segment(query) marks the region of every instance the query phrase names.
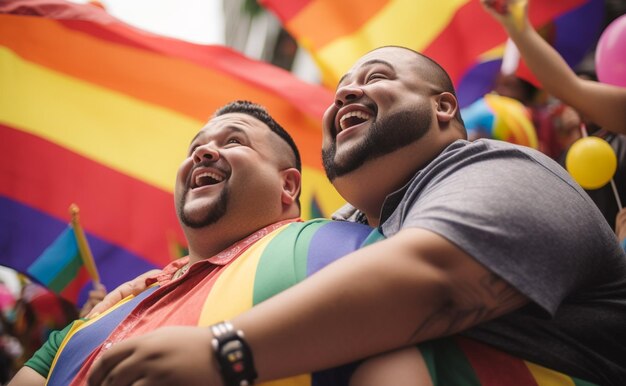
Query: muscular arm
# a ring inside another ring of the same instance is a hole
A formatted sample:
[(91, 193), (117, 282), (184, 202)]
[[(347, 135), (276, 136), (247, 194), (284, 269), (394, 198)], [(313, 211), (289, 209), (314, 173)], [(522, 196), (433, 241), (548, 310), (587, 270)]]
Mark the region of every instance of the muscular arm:
[(273, 379), (328, 367), (433, 338), (455, 333), (518, 308), (527, 303), (527, 299), (454, 245), (434, 233), (419, 229), (406, 229), (391, 238), (356, 252), (337, 262), (296, 286), (263, 303), (233, 320), (233, 324), (244, 331), (255, 355), (255, 362), (261, 380)]
[(34, 370), (29, 367), (24, 366), (19, 370), (9, 383), (8, 386), (42, 386), (46, 383), (46, 379), (41, 375)]
[[(577, 76), (556, 50), (549, 45), (529, 24), (526, 11), (524, 13), (524, 26), (521, 30), (517, 27), (511, 12), (502, 15), (495, 11), (491, 5), (494, 1), (486, 0), (481, 0), (488, 12), (503, 25), (510, 37), (518, 48), (525, 62), (547, 91), (565, 103), (575, 108), (587, 118), (606, 129), (618, 133), (626, 134), (626, 89), (606, 84), (582, 79)], [(505, 0), (508, 6), (519, 0)]]

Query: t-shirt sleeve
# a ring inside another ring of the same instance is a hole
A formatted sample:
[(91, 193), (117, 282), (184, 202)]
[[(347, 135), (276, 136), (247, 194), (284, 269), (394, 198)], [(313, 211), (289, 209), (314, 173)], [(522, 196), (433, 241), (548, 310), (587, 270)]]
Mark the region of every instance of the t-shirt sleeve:
[(47, 378), (54, 358), (59, 349), (59, 348), (65, 337), (73, 326), (75, 322), (71, 323), (62, 330), (58, 330), (51, 333), (48, 339), (34, 354), (24, 365), (30, 367), (45, 378)]
[[(552, 315), (571, 289), (582, 284), (593, 270), (594, 256), (602, 252), (601, 242), (607, 238), (606, 227), (589, 227), (588, 218), (593, 218), (592, 224), (602, 224), (601, 215), (582, 190), (575, 186), (560, 167), (554, 168), (529, 156), (523, 152), (505, 152), (493, 151), (471, 157), (444, 170), (433, 173), (433, 177), (423, 176), (421, 188), (416, 189), (405, 205), (401, 228), (418, 227), (427, 229), (439, 234), (458, 246), (494, 273), (498, 275), (548, 313)], [(595, 239), (596, 243), (589, 243), (589, 239)]]

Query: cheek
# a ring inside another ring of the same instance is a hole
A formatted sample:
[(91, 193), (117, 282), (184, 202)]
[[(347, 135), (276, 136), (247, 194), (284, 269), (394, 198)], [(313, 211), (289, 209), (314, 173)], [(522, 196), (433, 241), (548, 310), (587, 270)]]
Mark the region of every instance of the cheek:
[(181, 164), (177, 172), (175, 180), (175, 190), (183, 189), (193, 165), (191, 158), (188, 158)]
[(325, 111), (322, 122), (323, 129), (322, 134), (323, 132), (323, 143), (327, 143), (332, 141), (332, 138), (334, 134), (334, 120), (337, 113), (339, 109), (333, 104)]

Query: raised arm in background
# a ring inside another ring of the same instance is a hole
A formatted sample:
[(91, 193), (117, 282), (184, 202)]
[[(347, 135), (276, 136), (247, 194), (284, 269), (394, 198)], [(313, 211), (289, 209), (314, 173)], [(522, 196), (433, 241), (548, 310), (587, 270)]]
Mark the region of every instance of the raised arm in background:
[[(532, 27), (528, 20), (528, 2), (524, 0), (505, 0), (497, 2), (493, 0), (481, 0), (486, 11), (494, 17), (505, 29), (512, 40), (517, 46), (524, 61), (540, 82), (545, 90), (560, 100), (576, 109), (591, 121), (604, 128), (615, 133), (626, 134), (626, 89), (611, 85), (579, 78), (555, 49), (548, 44)], [(515, 13), (510, 11), (521, 3), (523, 23), (519, 23)], [(502, 13), (495, 10), (502, 9)]]

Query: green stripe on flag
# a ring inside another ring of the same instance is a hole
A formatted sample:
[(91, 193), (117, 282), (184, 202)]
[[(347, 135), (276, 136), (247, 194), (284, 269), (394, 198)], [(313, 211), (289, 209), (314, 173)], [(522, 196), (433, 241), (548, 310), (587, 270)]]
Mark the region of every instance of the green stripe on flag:
[(571, 377), (572, 381), (574, 382), (575, 386), (597, 386), (597, 384), (586, 381), (573, 377)]
[(363, 242), (360, 247), (363, 247), (369, 245), (381, 240), (385, 239), (385, 236), (377, 229), (373, 229), (372, 231)]
[(433, 386), (459, 385), (470, 386), (480, 386), (481, 384), (468, 360), (463, 352), (453, 339), (445, 338), (423, 343), (419, 345), (420, 350), (423, 356), (432, 379)]
[(292, 223), (272, 240), (265, 249), (260, 257), (256, 272), (253, 293), (253, 304), (257, 304), (270, 297), (294, 285), (306, 276), (306, 267), (309, 243), (315, 233), (328, 219), (303, 223)]
[(313, 237), (320, 228), (329, 222), (329, 220), (321, 219), (317, 219), (306, 222), (307, 225), (301, 229), (300, 234), (296, 239), (297, 242), (294, 248), (295, 250), (295, 267), (296, 279), (300, 281), (304, 280), (307, 276), (308, 258), (311, 241)]
[(79, 270), (83, 264), (80, 255), (80, 253), (76, 253), (72, 259), (61, 269), (48, 285), (48, 288), (52, 291), (58, 294), (62, 292), (72, 280), (75, 279)]

